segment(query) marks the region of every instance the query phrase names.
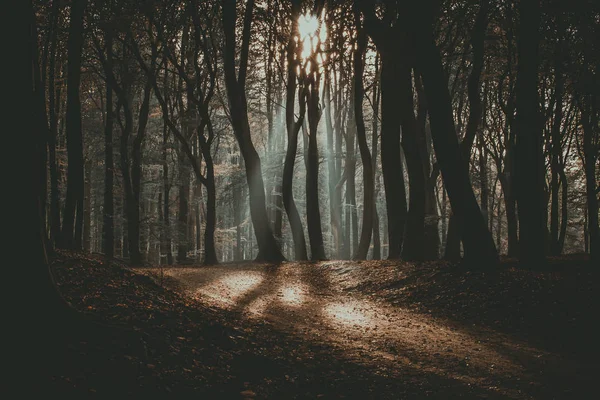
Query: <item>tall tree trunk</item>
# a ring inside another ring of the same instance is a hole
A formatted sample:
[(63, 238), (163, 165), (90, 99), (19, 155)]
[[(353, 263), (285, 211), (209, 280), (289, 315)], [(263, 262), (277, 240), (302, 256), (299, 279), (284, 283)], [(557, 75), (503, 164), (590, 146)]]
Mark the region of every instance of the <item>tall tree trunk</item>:
[(568, 183), (566, 174), (563, 165), (560, 171), (560, 177), (562, 189), (561, 198), (561, 225), (557, 243), (558, 247), (558, 254), (562, 254), (564, 247), (568, 222)]
[(416, 70), (414, 76), (415, 86), (418, 97), (417, 110), (417, 142), (422, 161), (425, 180), (425, 212), (424, 251), (423, 258), (429, 260), (434, 260), (439, 257), (440, 249), (439, 220), (436, 191), (437, 181), (439, 170), (436, 165), (432, 170), (430, 159), (430, 155), (433, 151), (431, 140), (431, 135), (428, 129), (427, 122), (427, 104), (424, 92), (420, 78)]
[(366, 132), (363, 114), (363, 108), (364, 86), (363, 82), (364, 66), (364, 55), (366, 51), (367, 43), (367, 36), (361, 25), (360, 18), (360, 14), (356, 6), (354, 10), (355, 22), (357, 30), (357, 41), (354, 53), (354, 112), (356, 125), (357, 139), (363, 167), (363, 182), (364, 186), (363, 195), (363, 211), (361, 231), (359, 244), (357, 249), (355, 249), (354, 258), (363, 260), (367, 258), (373, 230), (374, 202), (374, 181), (372, 160), (367, 141)]
[(204, 265), (213, 265), (218, 263), (218, 259), (216, 254), (215, 239), (214, 233), (216, 226), (216, 189), (214, 173), (214, 167), (212, 157), (206, 158), (206, 154), (205, 152), (206, 170), (206, 178), (207, 200), (206, 223), (204, 239), (205, 239), (204, 247), (205, 251), (204, 260)]
[[(274, 185), (274, 197), (273, 202), (274, 214), (273, 218), (274, 228), (274, 235), (278, 243), (282, 246), (283, 214), (283, 203), (281, 179), (277, 173)], [(275, 156), (277, 160), (277, 165), (280, 166), (283, 161), (281, 155), (284, 151), (284, 141), (282, 136), (278, 135), (275, 141)], [(277, 128), (281, 127), (279, 112), (276, 119), (278, 121)], [(281, 94), (278, 97), (278, 104), (281, 104)]]
[(589, 237), (589, 249), (592, 265), (596, 265), (600, 259), (600, 231), (598, 214), (599, 210), (597, 194), (598, 194), (598, 186), (595, 175), (595, 170), (598, 158), (598, 131), (594, 132), (598, 125), (598, 110), (597, 97), (591, 95), (585, 97), (585, 103), (580, 105), (581, 111), (581, 121), (583, 128), (583, 138), (584, 164), (586, 183), (587, 217), (587, 229)]
[(336, 166), (336, 154), (334, 146), (334, 130), (332, 120), (331, 110), (333, 103), (331, 96), (331, 76), (329, 70), (326, 65), (325, 75), (324, 94), (325, 110), (324, 108), (326, 128), (327, 157), (328, 177), (329, 201), (331, 230), (333, 238), (333, 247), (332, 258), (337, 259), (341, 257), (341, 211), (341, 200), (338, 195), (336, 187), (340, 179), (340, 173)]
[[(102, 250), (106, 257), (111, 258), (114, 256), (114, 201), (113, 197), (114, 187), (114, 174), (113, 170), (114, 166), (113, 153), (113, 124), (114, 120), (113, 107), (113, 92), (112, 87), (107, 81), (106, 86), (106, 106), (105, 129), (105, 156), (104, 165), (105, 169), (104, 184), (103, 221), (102, 240)], [(107, 63), (109, 68), (112, 68), (112, 35), (108, 34), (106, 38), (107, 56)]]
[[(42, 169), (46, 167), (41, 163), (43, 148), (46, 144), (47, 130), (39, 131), (44, 124), (42, 107), (46, 105), (40, 101), (41, 84), (37, 61), (37, 48), (38, 37), (35, 25), (35, 16), (31, 1), (18, 11), (26, 11), (22, 21), (29, 24), (29, 32), (14, 39), (18, 44), (15, 48), (22, 48), (24, 57), (16, 57), (9, 73), (19, 82), (23, 83), (23, 93), (15, 99), (14, 105), (8, 105), (8, 114), (17, 116), (22, 123), (23, 134), (17, 135), (10, 144), (17, 157), (30, 167), (23, 170), (24, 176), (19, 174), (15, 182), (9, 182), (11, 187), (17, 188), (21, 196), (9, 196), (8, 206), (11, 211), (18, 210), (21, 217), (20, 223), (5, 230), (7, 248), (16, 249), (22, 261), (31, 268), (23, 269), (19, 282), (25, 282), (41, 301), (25, 302), (26, 321), (34, 321), (17, 333), (23, 337), (15, 338), (9, 336), (10, 340), (14, 339), (23, 340), (23, 344), (28, 343), (21, 355), (23, 360), (36, 360), (40, 365), (32, 365), (28, 362), (27, 371), (23, 368), (24, 363), (17, 363), (16, 368), (20, 374), (19, 378), (24, 378), (37, 380), (41, 376), (32, 374), (51, 364), (52, 360), (47, 358), (54, 341), (67, 331), (62, 327), (78, 328), (76, 314), (67, 304), (58, 292), (50, 271), (46, 254), (45, 224), (41, 217), (41, 197), (43, 193), (40, 185)], [(40, 341), (35, 341), (30, 331), (42, 328), (46, 331)], [(20, 318), (19, 323), (25, 320)]]
[(141, 238), (141, 229), (140, 206), (142, 187), (142, 148), (145, 137), (149, 114), (150, 96), (152, 87), (149, 79), (145, 85), (143, 95), (142, 103), (139, 110), (138, 127), (138, 132), (132, 143), (131, 160), (131, 168), (130, 177), (131, 181), (130, 188), (131, 193), (130, 195), (131, 201), (128, 205), (128, 227), (129, 239), (130, 259), (131, 265), (138, 265), (143, 261), (144, 255), (141, 250), (140, 246)]
[(84, 162), (84, 204), (83, 227), (83, 250), (87, 252), (91, 252), (91, 224), (92, 202), (92, 192), (91, 188), (92, 180), (92, 163), (89, 159)]
[[(173, 265), (172, 244), (170, 222), (170, 205), (169, 207), (171, 185), (169, 181), (169, 169), (167, 157), (169, 130), (167, 121), (169, 117), (167, 108), (163, 107), (163, 132), (162, 155), (163, 200), (162, 207), (164, 228), (161, 231), (161, 254), (166, 254), (167, 265)], [(167, 97), (168, 83), (168, 73), (165, 69), (164, 83), (165, 97)]]
[(56, 142), (58, 134), (58, 111), (60, 102), (61, 92), (60, 87), (56, 90), (56, 75), (57, 63), (56, 56), (58, 44), (58, 32), (59, 2), (52, 2), (52, 15), (50, 45), (49, 74), (48, 72), (48, 94), (49, 100), (48, 104), (49, 120), (48, 156), (49, 160), (50, 180), (50, 237), (52, 242), (55, 246), (61, 243), (60, 236), (61, 223), (60, 218), (60, 196), (58, 184), (59, 180), (59, 172), (56, 157)]
[(519, 259), (524, 265), (531, 268), (544, 262), (545, 256), (545, 249), (544, 240), (546, 233), (544, 182), (545, 174), (543, 155), (543, 142), (539, 111), (538, 86), (538, 54), (539, 40), (540, 6), (538, 0), (523, 0), (519, 7), (520, 14), (518, 49), (519, 59), (516, 88), (517, 123), (516, 148), (516, 167), (515, 176), (517, 188), (517, 196), (519, 227)]
[(83, 156), (83, 138), (81, 116), (80, 85), (82, 58), (84, 16), (87, 0), (82, 0), (71, 3), (69, 34), (67, 45), (68, 58), (67, 65), (67, 108), (66, 113), (68, 165), (67, 174), (67, 189), (61, 236), (61, 247), (73, 249), (82, 249), (82, 236), (84, 187)]
[(299, 66), (299, 50), (294, 39), (294, 35), (298, 34), (298, 20), (300, 13), (300, 1), (296, 0), (292, 2), (292, 27), (290, 36), (287, 47), (287, 59), (288, 63), (287, 78), (286, 101), (286, 112), (287, 148), (285, 156), (282, 180), (282, 198), (289, 222), (294, 244), (294, 254), (296, 260), (308, 260), (307, 251), (302, 222), (293, 197), (293, 179), (299, 132), (303, 123), (305, 112), (304, 94), (299, 92), (300, 118), (295, 122), (294, 109), (296, 98), (297, 79), (296, 72), (296, 67)]
[(461, 232), (464, 246), (465, 262), (481, 267), (496, 263), (498, 256), (492, 236), (483, 218), (471, 186), (468, 173), (464, 167), (467, 162), (459, 145), (453, 120), (452, 105), (444, 72), (439, 52), (434, 40), (432, 26), (433, 11), (427, 8), (427, 4), (420, 4), (420, 10), (413, 22), (415, 30), (415, 45), (419, 70), (422, 75), (425, 92), (428, 100), (432, 136), (434, 148), (442, 176), (446, 187), (453, 212), (462, 222)]
[[(469, 103), (469, 114), (464, 138), (460, 144), (460, 149), (464, 160), (463, 169), (468, 178), (470, 174), (470, 158), (472, 147), (481, 123), (483, 110), (480, 92), (480, 85), (481, 75), (484, 64), (484, 53), (485, 35), (488, 22), (487, 13), (488, 15), (489, 0), (481, 0), (480, 7), (471, 35), (471, 45), (473, 52), (473, 65), (467, 81), (467, 92)], [(460, 257), (460, 242), (462, 238), (463, 223), (462, 219), (458, 214), (453, 212), (449, 222), (448, 238), (445, 254), (446, 260), (457, 261)], [(460, 119), (461, 114), (462, 102), (458, 114)], [(487, 219), (484, 213), (484, 221), (487, 227)], [(450, 235), (458, 235), (458, 238)]]
[(179, 162), (180, 180), (179, 189), (178, 217), (178, 226), (177, 247), (178, 245), (177, 260), (178, 263), (184, 263), (187, 261), (188, 243), (188, 224), (189, 202), (189, 196), (190, 182), (187, 156), (184, 155), (182, 149), (179, 154), (180, 159)]
[[(242, 225), (241, 227), (243, 210), (242, 203), (242, 191), (243, 191), (241, 183), (236, 179), (233, 183), (234, 187), (233, 200), (233, 205), (234, 209), (233, 212), (234, 224), (236, 228), (236, 243), (234, 249), (234, 261), (239, 261), (243, 260), (242, 235)], [(240, 161), (241, 164), (241, 157), (239, 157)]]
[[(482, 213), (484, 217), (486, 224), (489, 224), (490, 219), (489, 202), (488, 174), (487, 161), (487, 151), (484, 145), (483, 133), (481, 130), (478, 136), (478, 150), (479, 172), (480, 194), (480, 201)], [(491, 231), (491, 225), (490, 228)]]
[(259, 249), (257, 260), (272, 262), (280, 262), (284, 260), (279, 245), (273, 235), (266, 210), (265, 192), (260, 159), (252, 142), (247, 110), (247, 102), (245, 92), (245, 84), (249, 53), (250, 33), (254, 4), (254, 0), (249, 0), (246, 4), (243, 26), (242, 41), (240, 53), (238, 73), (236, 77), (236, 0), (225, 0), (222, 4), (222, 18), (225, 40), (224, 55), (223, 59), (225, 76), (225, 81), (233, 129), (245, 162), (246, 174), (250, 195), (250, 210)]
[(375, 71), (376, 81), (373, 87), (373, 109), (371, 146), (373, 154), (372, 157), (372, 167), (374, 187), (373, 200), (373, 246), (372, 259), (377, 260), (381, 260), (381, 247), (380, 228), (379, 215), (377, 209), (377, 202), (379, 189), (375, 189), (378, 187), (377, 164), (378, 150), (379, 134), (378, 130), (379, 126), (379, 113), (380, 95), (381, 91), (379, 90), (379, 56), (377, 53), (375, 61)]
[(121, 226), (122, 258), (129, 258), (130, 254), (129, 249), (128, 226), (127, 203), (127, 197), (126, 192), (123, 186), (121, 201)]
[[(564, 61), (561, 57), (561, 41), (559, 40), (556, 45), (554, 78), (555, 82), (555, 103), (554, 118), (551, 130), (551, 182), (550, 186), (551, 196), (550, 225), (550, 254), (556, 256), (562, 252), (562, 247), (559, 243), (559, 200), (560, 178), (560, 172), (561, 166), (559, 161), (562, 151), (561, 139), (562, 141), (561, 129), (561, 125), (563, 117), (563, 79), (562, 66)], [(560, 16), (558, 21), (560, 27)]]
[(346, 179), (345, 224), (345, 234), (346, 252), (345, 257), (349, 259), (358, 246), (358, 217), (356, 201), (356, 157), (355, 148), (356, 124), (354, 114), (354, 98), (352, 97), (350, 103), (350, 108), (347, 132), (345, 138), (346, 152), (345, 169)]
[(398, 67), (397, 56), (387, 51), (380, 54), (382, 58), (381, 75), (381, 112), (382, 116), (381, 131), (381, 151), (382, 173), (384, 182), (388, 225), (388, 259), (396, 259), (400, 258), (407, 215), (406, 189), (405, 188), (403, 166), (400, 150), (400, 117), (396, 107), (400, 91), (397, 73)]
[(504, 201), (507, 224), (507, 255), (510, 257), (516, 257), (518, 254), (518, 223), (516, 209), (516, 203), (509, 178), (509, 174), (505, 167), (505, 171), (498, 173), (498, 178), (500, 182)]
[(321, 115), (319, 100), (320, 83), (321, 79), (319, 67), (314, 53), (311, 57), (311, 70), (308, 71), (307, 84), (311, 87), (305, 98), (307, 102), (307, 112), (309, 129), (308, 134), (307, 170), (306, 175), (306, 193), (307, 227), (311, 251), (311, 260), (316, 261), (326, 259), (325, 253), (321, 222), (318, 185), (319, 181), (319, 161), (317, 136), (318, 130), (318, 125)]
[(113, 221), (114, 222), (115, 236), (115, 242), (114, 255), (118, 257), (123, 257), (123, 244), (122, 240), (123, 234), (122, 222), (123, 220), (122, 216), (123, 214), (123, 207), (122, 203), (123, 199), (121, 193), (117, 192), (118, 194), (114, 197), (115, 209)]
[(409, 179), (409, 204), (405, 236), (402, 252), (402, 258), (409, 261), (419, 261), (424, 259), (425, 243), (425, 178), (422, 154), (419, 148), (416, 123), (414, 112), (411, 65), (405, 60), (400, 63), (400, 67), (397, 72), (401, 91), (399, 92), (400, 100), (399, 104), (402, 132), (402, 147), (406, 160)]
[(344, 129), (342, 119), (347, 107), (343, 106), (342, 99), (342, 94), (343, 90), (339, 87), (342, 84), (338, 85), (336, 105), (336, 115), (334, 127), (334, 152), (335, 156), (336, 172), (339, 177), (338, 182), (335, 187), (335, 195), (334, 200), (338, 207), (336, 212), (339, 217), (340, 231), (340, 259), (349, 259), (351, 243), (349, 238), (349, 234), (345, 233), (344, 216), (346, 209), (346, 200), (342, 195), (342, 189), (348, 177), (348, 172), (345, 165), (342, 172), (343, 153), (342, 146), (345, 139)]

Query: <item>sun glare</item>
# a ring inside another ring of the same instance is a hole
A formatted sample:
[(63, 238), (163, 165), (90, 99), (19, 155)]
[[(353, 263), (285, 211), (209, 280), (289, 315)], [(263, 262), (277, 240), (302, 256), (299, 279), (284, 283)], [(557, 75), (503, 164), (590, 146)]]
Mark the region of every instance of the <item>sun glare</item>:
[(302, 58), (307, 59), (313, 52), (317, 51), (318, 43), (326, 40), (327, 33), (325, 26), (317, 16), (311, 15), (303, 15), (299, 17), (299, 33), (302, 44)]

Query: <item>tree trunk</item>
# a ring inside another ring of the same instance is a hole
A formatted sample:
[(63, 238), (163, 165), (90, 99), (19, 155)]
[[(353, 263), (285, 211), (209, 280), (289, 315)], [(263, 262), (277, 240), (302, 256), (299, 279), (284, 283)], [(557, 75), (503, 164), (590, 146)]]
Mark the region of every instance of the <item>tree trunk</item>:
[(598, 158), (598, 144), (594, 142), (594, 135), (598, 139), (598, 132), (593, 131), (598, 125), (598, 117), (597, 98), (592, 95), (586, 97), (586, 103), (581, 105), (581, 120), (583, 128), (583, 138), (584, 164), (586, 183), (587, 217), (587, 229), (589, 237), (589, 251), (592, 265), (597, 265), (600, 258), (600, 232), (598, 218), (599, 211), (597, 194), (598, 190), (595, 174), (595, 168)]
[[(169, 130), (167, 122), (169, 116), (167, 115), (168, 111), (165, 106), (163, 109), (163, 132), (162, 155), (163, 202), (162, 204), (164, 225), (161, 231), (161, 254), (166, 254), (167, 265), (173, 265), (172, 245), (170, 225), (170, 208), (169, 204), (170, 198), (170, 192), (171, 186), (169, 180), (169, 170), (167, 156)], [(164, 85), (164, 90), (166, 91), (168, 87), (168, 74), (165, 70)], [(168, 95), (165, 91), (165, 97)]]
[(130, 177), (131, 181), (130, 188), (130, 204), (127, 205), (128, 209), (128, 224), (130, 259), (131, 265), (138, 265), (143, 261), (144, 255), (141, 251), (140, 246), (141, 231), (140, 204), (142, 188), (142, 147), (146, 132), (149, 115), (149, 110), (150, 96), (152, 87), (149, 79), (145, 84), (142, 103), (140, 107), (138, 121), (138, 131), (136, 136), (133, 141), (131, 155), (131, 168)]
[(204, 260), (204, 265), (213, 265), (218, 263), (215, 244), (215, 238), (214, 234), (216, 226), (216, 192), (213, 161), (211, 157), (207, 159), (205, 153), (206, 171), (206, 178), (207, 200), (206, 223), (204, 239), (205, 239), (204, 248), (205, 249)]
[(427, 126), (427, 103), (421, 81), (417, 71), (415, 69), (414, 76), (415, 86), (417, 94), (417, 115), (416, 119), (417, 127), (417, 143), (419, 152), (421, 156), (425, 181), (425, 204), (424, 251), (423, 258), (429, 260), (436, 260), (439, 256), (440, 248), (439, 219), (437, 205), (436, 188), (439, 171), (437, 166), (432, 170), (430, 159), (430, 154), (433, 152), (430, 133)]
[[(478, 150), (479, 172), (480, 194), (480, 201), (482, 213), (487, 226), (489, 223), (490, 218), (489, 211), (489, 198), (488, 179), (487, 156), (487, 151), (484, 145), (483, 133), (481, 130), (478, 136)], [(490, 229), (491, 232), (491, 226)]]
[(351, 108), (349, 115), (348, 127), (346, 135), (346, 159), (345, 163), (346, 183), (345, 221), (346, 243), (346, 258), (350, 258), (353, 253), (358, 247), (358, 216), (356, 202), (356, 160), (355, 145), (356, 126), (354, 114), (354, 100), (352, 97), (350, 106)]
[(437, 160), (442, 174), (454, 215), (462, 221), (461, 231), (464, 245), (465, 261), (473, 266), (485, 266), (496, 263), (498, 257), (494, 242), (481, 213), (471, 186), (468, 173), (465, 169), (466, 161), (459, 145), (453, 120), (452, 105), (440, 56), (432, 34), (432, 19), (433, 15), (429, 9), (423, 7), (420, 11), (420, 17), (414, 21), (416, 44), (417, 64), (422, 75), (425, 92), (428, 100), (432, 137)]
[(425, 241), (425, 178), (422, 156), (417, 139), (417, 128), (414, 113), (413, 94), (411, 74), (411, 66), (405, 60), (400, 63), (397, 73), (401, 91), (399, 92), (400, 100), (399, 104), (402, 132), (402, 146), (406, 160), (409, 179), (409, 204), (405, 236), (402, 252), (402, 258), (408, 261), (419, 261), (424, 259)]
[(247, 110), (247, 103), (245, 91), (245, 84), (249, 52), (250, 33), (254, 4), (254, 0), (249, 0), (246, 5), (243, 26), (242, 41), (238, 73), (236, 77), (236, 0), (227, 0), (222, 3), (222, 18), (225, 40), (223, 63), (224, 63), (225, 81), (233, 129), (245, 162), (246, 174), (250, 195), (250, 211), (259, 249), (257, 260), (271, 262), (280, 262), (284, 259), (279, 246), (273, 235), (266, 210), (265, 192), (260, 159), (252, 142)]
[(519, 261), (529, 268), (542, 264), (545, 260), (545, 250), (544, 239), (546, 234), (545, 203), (544, 186), (545, 170), (543, 156), (543, 140), (539, 114), (538, 83), (538, 59), (540, 8), (538, 0), (525, 0), (520, 3), (519, 9), (520, 21), (520, 32), (518, 44), (518, 67), (516, 89), (517, 118), (516, 169), (515, 173), (519, 226)]
[[(562, 151), (561, 138), (562, 140), (561, 129), (561, 125), (563, 117), (563, 80), (562, 65), (564, 61), (561, 57), (561, 41), (559, 40), (556, 46), (555, 63), (555, 69), (554, 73), (555, 77), (555, 103), (554, 118), (551, 130), (551, 182), (550, 186), (551, 196), (550, 225), (550, 254), (554, 256), (560, 255), (562, 251), (562, 247), (559, 243), (559, 206), (560, 172), (561, 166), (559, 161)], [(562, 190), (565, 190), (565, 185)]]
[(68, 59), (67, 68), (67, 106), (66, 115), (68, 164), (67, 175), (67, 189), (61, 236), (61, 247), (72, 249), (82, 249), (82, 241), (83, 207), (84, 189), (83, 140), (81, 116), (80, 86), (82, 58), (84, 16), (87, 0), (72, 2), (70, 17), (69, 36), (67, 44)]
[(363, 107), (364, 87), (363, 83), (364, 65), (364, 55), (366, 51), (367, 43), (367, 36), (361, 25), (359, 12), (356, 7), (354, 11), (357, 32), (357, 41), (356, 48), (354, 52), (354, 112), (356, 125), (357, 139), (363, 167), (363, 182), (364, 186), (363, 195), (363, 212), (360, 239), (358, 247), (355, 251), (353, 258), (363, 260), (367, 258), (373, 230), (374, 202), (374, 181), (372, 160), (367, 141), (366, 132), (363, 114)]
[[(39, 101), (42, 88), (37, 63), (37, 43), (38, 39), (32, 2), (28, 2), (26, 6), (21, 9), (26, 11), (23, 22), (29, 22), (29, 32), (15, 39), (24, 51), (21, 58), (15, 58), (12, 69), (9, 73), (19, 82), (23, 82), (23, 91), (15, 100), (14, 105), (8, 105), (8, 114), (22, 121), (22, 134), (16, 136), (10, 144), (17, 157), (30, 167), (23, 170), (24, 175), (19, 175), (10, 185), (18, 190), (21, 196), (11, 196), (7, 205), (11, 211), (19, 210), (20, 223), (5, 231), (7, 239), (6, 246), (17, 251), (20, 260), (31, 268), (22, 269), (22, 274), (17, 282), (27, 282), (27, 287), (36, 292), (36, 301), (26, 301), (21, 312), (26, 312), (26, 317), (20, 317), (17, 322), (24, 328), (18, 332), (19, 337), (8, 337), (12, 344), (16, 338), (18, 345), (25, 345), (19, 353), (19, 363), (11, 364), (19, 373), (19, 378), (26, 378), (29, 383), (32, 379), (37, 382), (41, 376), (36, 373), (40, 372), (47, 373), (56, 356), (48, 357), (53, 351), (58, 339), (71, 330), (80, 329), (78, 315), (65, 301), (57, 290), (49, 266), (46, 253), (45, 224), (41, 217), (41, 198), (44, 194), (40, 185), (42, 169), (46, 167), (42, 162), (42, 153), (46, 144), (47, 132), (39, 129), (44, 125), (43, 112), (44, 102)], [(45, 334), (35, 340), (34, 335), (41, 327)], [(26, 371), (22, 359), (27, 361)], [(33, 365), (28, 361), (36, 359)]]
[(123, 217), (122, 219), (123, 211), (123, 200), (122, 191), (117, 193), (116, 197), (114, 197), (115, 203), (115, 211), (114, 215), (117, 217), (113, 218), (115, 232), (115, 247), (114, 252), (115, 256), (120, 257), (124, 257), (123, 248), (123, 240), (122, 242), (123, 234)]
[(373, 245), (372, 260), (381, 260), (381, 247), (380, 228), (379, 215), (377, 209), (377, 200), (379, 196), (377, 169), (378, 146), (379, 138), (379, 134), (378, 130), (379, 124), (379, 113), (380, 95), (381, 91), (379, 90), (379, 56), (377, 53), (375, 61), (375, 71), (376, 81), (373, 87), (373, 109), (371, 146), (373, 154), (372, 157), (372, 167), (374, 187), (373, 200)]
[(330, 215), (331, 231), (333, 238), (333, 251), (332, 258), (339, 259), (341, 255), (341, 215), (340, 211), (341, 207), (341, 200), (336, 189), (338, 183), (340, 179), (340, 172), (336, 167), (336, 154), (334, 146), (334, 130), (332, 121), (331, 110), (333, 103), (331, 96), (331, 77), (329, 71), (326, 66), (324, 92), (325, 110), (324, 108), (326, 127), (327, 159), (329, 199)]
[(178, 246), (177, 259), (177, 263), (185, 263), (187, 260), (188, 244), (188, 228), (189, 198), (190, 181), (189, 176), (189, 170), (187, 165), (188, 161), (182, 149), (179, 154), (180, 159), (179, 162), (180, 177), (179, 192), (178, 215), (178, 229), (177, 246)]
[(447, 246), (447, 220), (448, 222), (447, 213), (447, 193), (444, 186), (442, 181), (441, 192), (442, 190), (441, 221), (442, 219), (441, 228), (441, 244), (445, 253)]
[(297, 0), (292, 2), (292, 27), (290, 36), (287, 47), (287, 59), (288, 63), (287, 78), (286, 101), (286, 114), (287, 148), (285, 156), (282, 180), (282, 196), (283, 204), (287, 214), (294, 243), (294, 254), (296, 260), (308, 260), (307, 251), (302, 222), (293, 197), (293, 179), (298, 140), (298, 135), (303, 123), (305, 112), (305, 104), (302, 93), (298, 93), (300, 108), (300, 118), (295, 122), (294, 109), (297, 84), (296, 67), (300, 65), (298, 55), (299, 50), (294, 39), (294, 35), (298, 34), (298, 18), (300, 14), (300, 2)]
[(557, 245), (558, 254), (562, 254), (564, 247), (568, 222), (568, 183), (566, 174), (563, 166), (560, 171), (560, 179), (562, 188), (561, 209), (561, 222)]
[(87, 252), (91, 252), (91, 225), (92, 193), (91, 189), (92, 173), (92, 163), (89, 159), (84, 162), (84, 204), (83, 227), (83, 250)]
[(321, 115), (319, 100), (320, 81), (321, 79), (319, 69), (315, 55), (311, 56), (311, 69), (308, 73), (308, 79), (307, 84), (311, 87), (305, 98), (307, 102), (307, 112), (309, 129), (308, 142), (306, 181), (306, 193), (307, 227), (311, 250), (311, 260), (316, 261), (326, 259), (322, 232), (319, 199), (319, 192), (318, 188), (319, 178), (319, 161), (317, 135), (318, 131), (318, 125)]
[[(242, 223), (243, 208), (242, 207), (242, 190), (241, 184), (236, 178), (233, 183), (234, 187), (233, 200), (233, 205), (234, 209), (233, 212), (234, 224), (236, 228), (236, 242), (234, 250), (234, 261), (239, 261), (243, 260), (242, 229), (241, 223)], [(241, 156), (240, 161), (241, 163)]]
[(56, 157), (56, 142), (58, 134), (58, 112), (61, 95), (60, 87), (56, 91), (56, 56), (58, 44), (58, 30), (59, 2), (52, 2), (52, 11), (50, 55), (48, 79), (48, 94), (49, 100), (48, 104), (49, 120), (48, 156), (49, 160), (50, 180), (50, 237), (52, 242), (55, 246), (61, 243), (60, 236), (61, 225), (60, 216), (60, 196), (58, 184), (59, 180), (59, 172)]
[[(103, 216), (102, 247), (103, 252), (108, 259), (114, 258), (114, 201), (113, 197), (114, 185), (114, 174), (113, 170), (114, 166), (113, 153), (113, 125), (114, 119), (112, 86), (107, 81), (106, 86), (106, 106), (105, 129), (105, 167)], [(108, 35), (106, 39), (107, 53), (107, 62), (110, 69), (112, 66), (112, 36)]]
[(407, 206), (402, 159), (400, 153), (400, 117), (396, 107), (399, 102), (398, 95), (400, 91), (397, 73), (398, 65), (395, 55), (387, 51), (381, 54), (382, 59), (381, 74), (381, 112), (382, 116), (381, 131), (381, 151), (382, 173), (384, 182), (388, 225), (388, 259), (400, 259), (401, 252), (407, 215)]

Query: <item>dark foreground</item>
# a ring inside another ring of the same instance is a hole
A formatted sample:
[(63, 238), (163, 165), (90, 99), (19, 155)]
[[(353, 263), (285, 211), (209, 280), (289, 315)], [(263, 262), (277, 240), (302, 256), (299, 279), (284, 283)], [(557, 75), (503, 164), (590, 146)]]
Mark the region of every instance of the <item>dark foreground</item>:
[(597, 278), (578, 256), (554, 260), (545, 272), (515, 269), (507, 260), (497, 270), (470, 274), (442, 263), (326, 262), (315, 264), (286, 263), (280, 266), (248, 264), (207, 267), (129, 269), (117, 263), (106, 265), (99, 257), (62, 253), (53, 263), (54, 273), (65, 297), (91, 318), (134, 329), (107, 329), (109, 333), (87, 338), (66, 338), (56, 344), (57, 357), (40, 388), (61, 394), (200, 396), (207, 398), (502, 398), (592, 398), (591, 381), (596, 360), (592, 357), (593, 340), (594, 294)]

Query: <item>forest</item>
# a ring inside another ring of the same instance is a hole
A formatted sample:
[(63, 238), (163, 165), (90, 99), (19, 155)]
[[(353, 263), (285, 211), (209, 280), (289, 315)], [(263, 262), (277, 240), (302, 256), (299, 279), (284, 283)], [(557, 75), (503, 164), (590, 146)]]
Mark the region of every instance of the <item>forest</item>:
[(591, 340), (592, 304), (600, 257), (600, 3), (590, 0), (233, 0), (32, 0), (24, 2), (21, 71), (26, 99), (16, 152), (32, 170), (21, 181), (22, 233), (30, 287), (42, 301), (29, 310), (38, 327), (54, 326), (35, 349), (47, 356), (42, 365), (45, 388), (59, 393), (200, 394), (215, 398), (517, 398), (581, 398), (590, 379), (586, 349)]

